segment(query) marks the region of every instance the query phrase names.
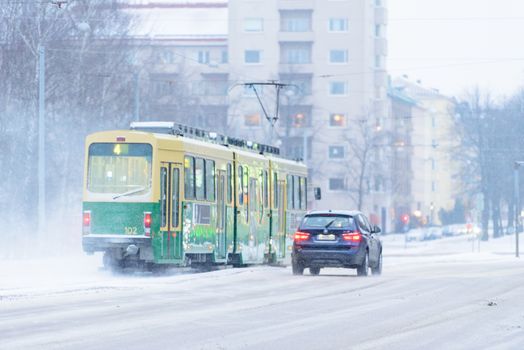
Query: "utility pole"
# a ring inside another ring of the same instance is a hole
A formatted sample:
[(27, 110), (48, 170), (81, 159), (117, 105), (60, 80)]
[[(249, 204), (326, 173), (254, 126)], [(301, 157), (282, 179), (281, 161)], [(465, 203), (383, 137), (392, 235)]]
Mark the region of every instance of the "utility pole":
[(519, 258), (519, 230), (520, 214), (520, 210), (519, 175), (519, 167), (524, 164), (524, 161), (514, 161), (514, 182), (515, 204), (515, 235), (516, 253), (516, 257)]
[(134, 113), (134, 118), (136, 122), (140, 121), (140, 100), (139, 81), (139, 73), (137, 72), (135, 73), (134, 74), (134, 84), (135, 94)]
[(45, 50), (44, 46), (40, 44), (38, 47), (39, 61), (39, 67), (38, 71), (39, 85), (38, 112), (38, 235), (43, 238), (46, 224), (46, 219), (45, 215), (46, 211), (45, 205), (46, 205), (45, 199), (46, 195), (45, 186), (45, 120)]

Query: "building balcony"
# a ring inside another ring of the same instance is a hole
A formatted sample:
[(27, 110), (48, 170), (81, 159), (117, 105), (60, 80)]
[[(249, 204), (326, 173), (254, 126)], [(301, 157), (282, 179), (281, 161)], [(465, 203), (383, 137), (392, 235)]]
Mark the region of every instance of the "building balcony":
[(374, 76), (374, 80), (375, 86), (382, 87), (387, 87), (388, 80), (388, 76), (386, 71), (382, 69), (380, 70), (376, 70)]
[(376, 37), (374, 41), (375, 47), (375, 55), (386, 56), (387, 56), (388, 51), (387, 40), (384, 38), (380, 37)]
[(282, 0), (278, 2), (278, 9), (281, 10), (313, 10), (315, 7), (315, 0)]
[(229, 67), (227, 63), (219, 63), (211, 61), (208, 63), (197, 63), (196, 61), (194, 65), (196, 69), (197, 68), (199, 73), (202, 74), (220, 74), (224, 72), (228, 72), (229, 71)]
[(279, 63), (279, 73), (282, 74), (313, 74), (314, 69), (314, 65), (311, 63), (306, 63), (302, 64), (298, 63)]
[(388, 13), (386, 8), (384, 7), (376, 7), (375, 10), (375, 23), (378, 24), (384, 25), (387, 24), (387, 17)]
[(315, 38), (314, 37), (314, 32), (312, 31), (303, 32), (283, 31), (279, 31), (278, 34), (278, 41), (281, 42), (313, 42)]

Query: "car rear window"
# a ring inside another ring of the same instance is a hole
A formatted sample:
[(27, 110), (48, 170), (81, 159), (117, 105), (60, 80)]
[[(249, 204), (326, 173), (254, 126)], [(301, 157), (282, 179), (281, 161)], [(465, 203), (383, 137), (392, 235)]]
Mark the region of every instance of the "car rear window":
[(356, 229), (354, 218), (350, 216), (338, 215), (334, 215), (311, 215), (304, 217), (304, 218), (300, 226), (303, 229), (315, 229), (328, 228), (354, 230)]

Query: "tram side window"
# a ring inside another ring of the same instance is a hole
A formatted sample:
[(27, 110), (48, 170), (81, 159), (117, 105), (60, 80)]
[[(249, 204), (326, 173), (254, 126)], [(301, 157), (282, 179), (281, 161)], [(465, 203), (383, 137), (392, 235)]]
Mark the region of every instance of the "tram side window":
[(250, 179), (249, 192), (248, 198), (249, 200), (249, 207), (251, 212), (255, 212), (257, 211), (258, 201), (259, 199), (257, 195), (257, 181), (254, 177)]
[(293, 176), (293, 180), (294, 191), (293, 189), (294, 195), (294, 209), (300, 209), (302, 204), (301, 203), (301, 198), (300, 187), (299, 176)]
[(249, 220), (249, 209), (250, 205), (249, 198), (249, 191), (248, 193), (249, 187), (249, 170), (247, 166), (244, 166), (243, 173), (243, 181), (242, 179), (243, 187), (243, 192), (244, 198), (243, 200), (245, 204), (246, 222), (250, 221)]
[(208, 201), (214, 201), (215, 199), (215, 162), (211, 160), (205, 160), (205, 164), (206, 192), (206, 197)]
[(233, 191), (232, 184), (232, 166), (231, 164), (227, 164), (227, 202), (231, 204)]
[(195, 179), (196, 199), (199, 200), (205, 200), (205, 183), (204, 178), (205, 180), (204, 167), (204, 159), (200, 158), (196, 158), (195, 161)]
[(243, 205), (243, 170), (242, 166), (238, 166), (238, 201), (239, 205)]
[(185, 191), (185, 199), (195, 199), (195, 161), (194, 157), (186, 156), (184, 161), (185, 169), (185, 174), (184, 178), (185, 186), (184, 185)]
[(287, 207), (288, 209), (292, 209), (294, 208), (293, 193), (293, 176), (291, 175), (287, 175), (287, 187), (286, 185), (287, 191)]
[(273, 201), (274, 207), (276, 210), (279, 206), (279, 200), (278, 195), (279, 197), (278, 188), (278, 177), (277, 172), (273, 172)]
[(264, 208), (267, 208), (269, 203), (268, 196), (269, 198), (268, 183), (268, 174), (267, 170), (264, 170), (263, 173), (263, 202)]
[(302, 210), (306, 210), (307, 204), (307, 178), (303, 177), (300, 178), (301, 190), (301, 208)]
[(160, 182), (161, 190), (160, 189), (161, 195), (161, 204), (160, 208), (161, 212), (161, 227), (165, 227), (166, 226), (167, 196), (167, 168), (162, 166), (161, 171), (161, 178)]
[(171, 216), (172, 214), (171, 221), (171, 225), (175, 227), (179, 227), (179, 180), (180, 176), (178, 167), (172, 170), (172, 182), (171, 186), (172, 192), (172, 201)]

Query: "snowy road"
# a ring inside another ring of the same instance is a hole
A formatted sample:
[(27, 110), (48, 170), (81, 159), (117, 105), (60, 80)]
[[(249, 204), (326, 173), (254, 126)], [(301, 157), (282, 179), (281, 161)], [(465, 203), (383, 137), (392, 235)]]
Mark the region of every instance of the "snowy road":
[(483, 246), (480, 253), (471, 253), (473, 245), (463, 237), (405, 246), (402, 240), (385, 237), (384, 273), (381, 277), (357, 278), (353, 270), (324, 269), (319, 276), (292, 276), (290, 268), (258, 267), (225, 270), (196, 274), (171, 274), (167, 276), (114, 276), (99, 269), (99, 256), (22, 262), (6, 261), (0, 269), (0, 349), (317, 349), (524, 349), (524, 263), (511, 255), (511, 236)]

